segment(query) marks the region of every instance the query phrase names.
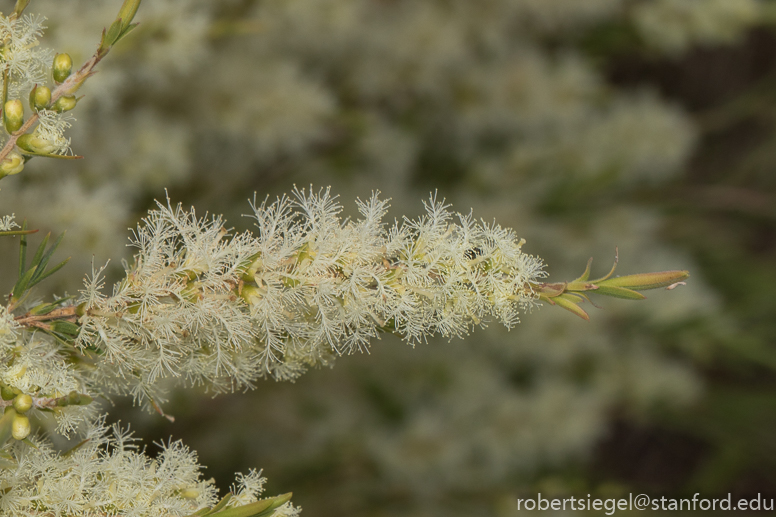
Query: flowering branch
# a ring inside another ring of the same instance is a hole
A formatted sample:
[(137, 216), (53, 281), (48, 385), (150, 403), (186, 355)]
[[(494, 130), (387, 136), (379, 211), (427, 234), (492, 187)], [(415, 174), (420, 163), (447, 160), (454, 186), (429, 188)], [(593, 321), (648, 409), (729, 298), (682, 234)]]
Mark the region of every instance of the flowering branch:
[[(0, 151), (0, 179), (4, 176), (20, 172), (24, 164), (13, 149), (18, 146), (23, 155), (71, 159), (81, 157), (57, 155), (50, 146), (28, 133), (41, 117), (41, 111), (49, 109), (58, 112), (67, 111), (74, 108), (78, 100), (74, 97), (75, 93), (86, 80), (95, 73), (94, 68), (109, 52), (114, 44), (124, 37), (138, 25), (131, 23), (140, 4), (140, 0), (125, 0), (116, 19), (109, 28), (103, 31), (101, 42), (96, 53), (76, 71), (71, 73), (72, 62), (67, 54), (58, 54), (54, 61), (53, 72), (55, 81), (61, 83), (52, 91), (45, 87), (34, 86), (30, 96), (30, 103), (34, 109), (32, 115), (23, 123), (23, 110), (21, 101), (17, 100), (6, 102), (9, 82), (8, 66), (4, 67), (3, 94), (3, 109), (4, 123), (10, 137)], [(28, 1), (19, 1), (11, 19), (16, 19), (27, 5)]]
[[(213, 483), (202, 479), (196, 455), (178, 442), (161, 443), (162, 452), (153, 460), (135, 445), (129, 433), (116, 427), (109, 433), (93, 402), (99, 395), (130, 394), (162, 414), (162, 379), (176, 379), (185, 384), (205, 384), (218, 392), (250, 387), (260, 378), (294, 379), (311, 366), (329, 364), (339, 355), (367, 349), (383, 333), (394, 333), (413, 345), (433, 335), (461, 337), (493, 320), (512, 328), (524, 312), (542, 300), (588, 318), (579, 305), (590, 292), (640, 300), (639, 290), (677, 285), (689, 275), (683, 270), (611, 278), (615, 268), (605, 277), (589, 281), (590, 262), (584, 274), (572, 282), (546, 283), (542, 260), (522, 252), (523, 241), (512, 230), (456, 212), (432, 195), (423, 217), (389, 224), (382, 222), (389, 205), (376, 194), (359, 204), (360, 220), (341, 219), (341, 207), (329, 191), (295, 190), (293, 196), (252, 204), (257, 231), (233, 234), (220, 217), (200, 218), (179, 206), (161, 204), (140, 223), (131, 242), (138, 249), (132, 264), (125, 265), (125, 277), (107, 294), (100, 270), (92, 272), (79, 296), (42, 303), (33, 301), (32, 288), (68, 262), (47, 267), (62, 237), (49, 247), (47, 234), (28, 265), (26, 225), (17, 230), (12, 216), (0, 218), (0, 235), (20, 235), (19, 277), (0, 315), (0, 513), (26, 517), (92, 515), (251, 517), (293, 517), (299, 514), (287, 494), (260, 500), (264, 481), (256, 471), (237, 476), (237, 487), (219, 501)], [(17, 0), (13, 14), (0, 22), (3, 125), (9, 137), (0, 151), (0, 177), (19, 173), (30, 156), (66, 158), (68, 142), (61, 135), (68, 122), (57, 115), (76, 106), (75, 93), (113, 46), (131, 31), (140, 0), (125, 0), (115, 21), (104, 31), (97, 52), (74, 73), (69, 55), (59, 53), (53, 60), (54, 91), (32, 80), (48, 72), (49, 55), (37, 48), (41, 19), (21, 15), (29, 0)], [(79, 434), (82, 441), (61, 455), (32, 431), (30, 416), (42, 412), (54, 415), (60, 435)], [(20, 92), (28, 90), (33, 115), (25, 121)]]

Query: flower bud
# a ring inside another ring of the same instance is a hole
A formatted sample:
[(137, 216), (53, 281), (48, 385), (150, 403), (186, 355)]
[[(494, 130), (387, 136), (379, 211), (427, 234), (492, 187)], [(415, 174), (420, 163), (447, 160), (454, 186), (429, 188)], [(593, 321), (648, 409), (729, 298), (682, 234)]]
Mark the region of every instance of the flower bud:
[(51, 90), (45, 86), (36, 86), (31, 90), (30, 94), (29, 103), (32, 110), (41, 110), (46, 108), (49, 106), (51, 99)]
[(187, 488), (182, 490), (181, 490), (180, 494), (182, 498), (189, 499), (197, 499), (200, 495), (200, 491), (196, 488)]
[(13, 403), (14, 407), (18, 413), (24, 413), (29, 410), (32, 406), (33, 401), (32, 397), (28, 394), (21, 394), (16, 396)]
[(90, 404), (94, 400), (91, 396), (84, 394), (79, 394), (77, 391), (73, 390), (66, 395), (58, 398), (56, 402), (58, 407), (63, 407), (75, 405), (86, 405)]
[(16, 395), (13, 390), (13, 389), (8, 386), (2, 386), (0, 389), (0, 396), (1, 396), (3, 400), (10, 400), (15, 399)]
[(6, 102), (4, 106), (3, 115), (3, 120), (5, 128), (8, 133), (13, 133), (19, 130), (23, 124), (24, 120), (24, 111), (22, 102), (18, 99), (14, 99)]
[(66, 53), (61, 54), (57, 54), (53, 60), (52, 69), (53, 80), (58, 84), (63, 82), (71, 75), (72, 69), (72, 58)]
[(18, 414), (14, 416), (12, 424), (12, 436), (17, 440), (22, 440), (26, 438), (30, 434), (31, 428), (29, 419), (27, 416)]
[(23, 135), (22, 135), (17, 139), (16, 144), (19, 148), (25, 151), (36, 154), (49, 154), (57, 150), (57, 147), (48, 141), (37, 136), (33, 133), (28, 133)]
[(67, 405), (86, 405), (90, 404), (93, 400), (90, 396), (85, 394), (81, 394), (74, 390), (66, 396), (67, 401)]
[(257, 287), (249, 285), (243, 285), (240, 295), (245, 302), (249, 304), (257, 303), (261, 300), (262, 294), (260, 290)]
[(25, 161), (22, 155), (12, 150), (0, 164), (0, 179), (5, 176), (17, 174), (23, 170)]
[(71, 95), (72, 96), (65, 96), (61, 97), (56, 101), (52, 107), (53, 110), (59, 113), (71, 110), (76, 107), (77, 101), (76, 97)]

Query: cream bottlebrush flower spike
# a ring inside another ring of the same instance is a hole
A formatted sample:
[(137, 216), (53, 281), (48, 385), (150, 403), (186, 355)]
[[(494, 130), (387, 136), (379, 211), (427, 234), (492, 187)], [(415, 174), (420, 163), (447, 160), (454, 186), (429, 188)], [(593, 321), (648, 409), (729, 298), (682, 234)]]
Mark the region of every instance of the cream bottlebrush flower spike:
[(688, 276), (686, 272), (670, 272), (561, 284), (545, 284), (542, 260), (522, 252), (523, 240), (499, 225), (475, 221), (472, 215), (454, 214), (433, 196), (426, 204), (426, 216), (387, 225), (382, 220), (389, 205), (376, 194), (359, 204), (360, 220), (341, 220), (341, 207), (327, 189), (317, 193), (296, 190), (293, 196), (253, 205), (258, 232), (230, 235), (220, 217), (200, 218), (178, 206), (160, 204), (137, 228), (132, 243), (138, 250), (132, 265), (126, 265), (126, 278), (115, 286), (111, 295), (104, 294), (99, 270), (92, 275), (75, 304), (46, 308), (17, 317), (14, 324), (42, 330), (71, 345), (69, 363), (88, 393), (129, 393), (161, 410), (156, 402), (164, 400), (157, 381), (172, 376), (188, 384), (205, 384), (219, 392), (252, 386), (255, 380), (270, 375), (281, 380), (295, 378), (310, 366), (330, 364), (336, 355), (366, 349), (370, 340), (385, 332), (397, 333), (413, 345), (434, 334), (458, 338), (494, 319), (509, 327), (518, 322), (518, 313), (543, 299), (571, 310), (583, 297), (570, 292), (587, 291), (618, 295), (672, 284)]
[(517, 322), (518, 307), (533, 304), (535, 297), (530, 284), (543, 275), (541, 261), (521, 252), (522, 240), (498, 225), (476, 223), (472, 217), (458, 214), (456, 223), (445, 204), (432, 199), (426, 204), (427, 216), (386, 227), (382, 221), (388, 203), (375, 196), (359, 204), (361, 220), (343, 222), (338, 215), (341, 209), (327, 189), (317, 194), (296, 190), (294, 199), (283, 197), (272, 203), (253, 205), (259, 234), (244, 233), (228, 237), (220, 218), (201, 220), (192, 212), (166, 205), (151, 213), (137, 230), (133, 242), (139, 251), (125, 278), (108, 298), (100, 293), (98, 279), (91, 279), (78, 304), (80, 332), (76, 346), (104, 353), (105, 376), (135, 383), (134, 390), (149, 390), (159, 377), (179, 376), (195, 383), (206, 382), (220, 389), (249, 386), (254, 380), (269, 374), (281, 379), (296, 377), (309, 366), (329, 363), (335, 355), (365, 348), (380, 332), (395, 332), (413, 344), (434, 333), (458, 337), (493, 317), (510, 326)]

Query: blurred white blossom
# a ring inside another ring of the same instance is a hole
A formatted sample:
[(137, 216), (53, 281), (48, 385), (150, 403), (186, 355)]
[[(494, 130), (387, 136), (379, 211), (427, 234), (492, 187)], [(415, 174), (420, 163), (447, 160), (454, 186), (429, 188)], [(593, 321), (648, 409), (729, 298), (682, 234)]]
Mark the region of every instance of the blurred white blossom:
[(637, 4), (634, 10), (634, 21), (640, 33), (651, 46), (675, 55), (694, 45), (728, 44), (735, 41), (743, 35), (747, 28), (757, 21), (760, 15), (761, 3), (756, 0), (655, 0)]

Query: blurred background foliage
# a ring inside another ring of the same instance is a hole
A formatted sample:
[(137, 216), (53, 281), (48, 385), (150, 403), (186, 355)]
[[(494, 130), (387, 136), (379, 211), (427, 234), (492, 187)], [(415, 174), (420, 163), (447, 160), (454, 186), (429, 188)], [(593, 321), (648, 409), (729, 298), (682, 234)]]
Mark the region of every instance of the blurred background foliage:
[[(39, 229), (69, 232), (63, 245), (74, 258), (50, 290), (75, 292), (91, 264), (112, 260), (114, 278), (120, 274), (128, 230), (167, 189), (171, 200), (225, 215), (238, 231), (246, 228), (247, 198), (288, 192), (294, 184), (332, 185), (352, 214), (354, 198), (378, 190), (393, 199), (393, 215), (417, 215), (429, 190), (436, 190), (459, 210), (515, 228), (529, 242), (524, 249), (545, 259), (552, 281), (573, 279), (594, 255), (594, 273), (607, 271), (616, 245), (620, 247), (620, 274), (686, 268), (693, 274), (686, 287), (652, 294), (645, 303), (605, 300), (589, 324), (554, 308), (535, 310), (511, 333), (494, 327), (458, 342), (432, 341), (413, 350), (390, 336), (375, 344), (370, 354), (342, 358), (332, 371), (312, 371), (294, 384), (261, 383), (251, 392), (212, 399), (202, 393), (178, 392), (166, 408), (177, 417), (175, 425), (118, 400), (112, 412), (150, 441), (182, 437), (224, 487), (236, 471), (262, 466), (272, 492), (293, 491), (306, 516), (513, 516), (516, 494), (621, 494), (629, 491), (671, 495), (776, 495), (776, 297), (776, 1), (758, 0), (153, 0), (141, 5), (140, 25), (82, 90), (87, 96), (75, 112), (72, 148), (86, 160), (31, 164), (0, 191), (1, 206)], [(49, 45), (81, 62), (90, 55), (115, 3), (84, 0), (35, 0), (32, 10), (47, 16)], [(3, 288), (8, 289), (13, 269), (3, 270)]]

